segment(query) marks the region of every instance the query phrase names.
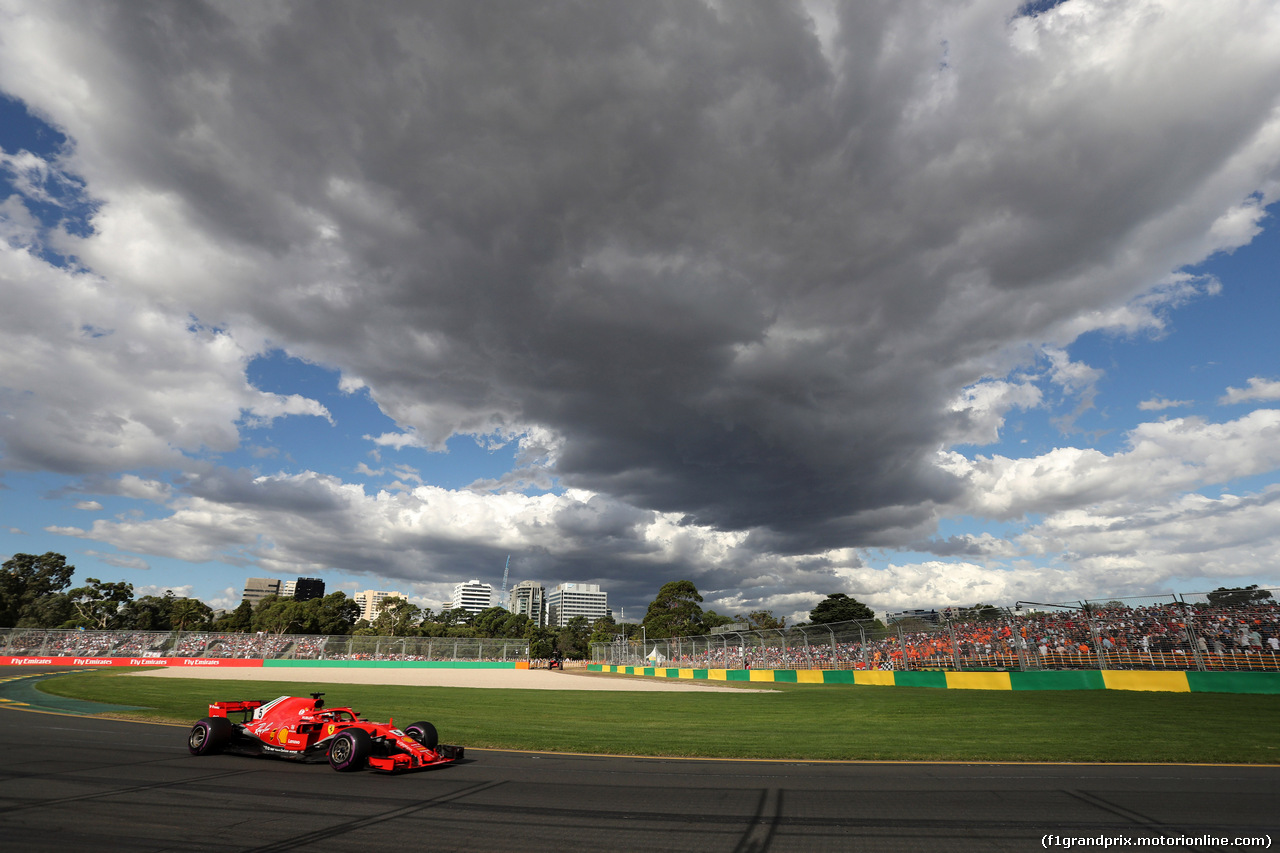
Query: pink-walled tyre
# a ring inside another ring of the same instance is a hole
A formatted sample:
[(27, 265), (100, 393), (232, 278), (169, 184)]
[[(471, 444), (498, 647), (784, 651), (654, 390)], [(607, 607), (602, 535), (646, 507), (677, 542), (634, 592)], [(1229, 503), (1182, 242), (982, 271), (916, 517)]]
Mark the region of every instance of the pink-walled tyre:
[(333, 739), (328, 752), (328, 760), (331, 767), (337, 771), (344, 772), (357, 770), (365, 767), (372, 750), (372, 740), (369, 734), (362, 729), (354, 728), (339, 732)]
[(435, 749), (439, 742), (438, 734), (436, 729), (433, 724), (429, 722), (422, 721), (413, 723), (404, 729), (406, 735), (412, 738), (429, 749)]
[(227, 719), (218, 717), (200, 719), (189, 732), (188, 743), (189, 752), (194, 755), (206, 755), (219, 753), (232, 736), (233, 726)]

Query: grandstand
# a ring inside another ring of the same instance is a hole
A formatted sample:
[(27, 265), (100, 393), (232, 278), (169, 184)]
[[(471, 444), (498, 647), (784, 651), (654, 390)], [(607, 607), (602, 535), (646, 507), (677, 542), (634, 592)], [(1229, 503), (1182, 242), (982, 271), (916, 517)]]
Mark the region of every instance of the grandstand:
[(885, 627), (869, 622), (848, 622), (655, 640), (651, 638), (643, 650), (635, 640), (592, 644), (593, 662), (644, 667), (646, 659), (661, 659), (667, 667), (698, 669), (871, 669), (894, 670), (941, 669), (960, 671), (1082, 669), (1280, 671), (1280, 605), (1264, 591), (1244, 603), (1214, 604), (1209, 594), (1049, 605), (1054, 609), (1023, 612), (1007, 608), (991, 608), (976, 619), (971, 611), (943, 612), (936, 625), (920, 619), (903, 620)]
[[(915, 618), (885, 626), (867, 622), (846, 622), (752, 631), (744, 628), (711, 635), (650, 640), (646, 649), (635, 639), (592, 644), (591, 659), (598, 663), (644, 666), (651, 658), (671, 667), (700, 669), (945, 670), (1127, 670), (1280, 671), (1280, 606), (1267, 590), (1226, 602), (1209, 594), (1043, 605), (1051, 609), (988, 608), (980, 612), (943, 609), (936, 624)], [(525, 640), (438, 637), (334, 636), (193, 632), (82, 631), (0, 628), (0, 655), (38, 657), (439, 661), (527, 661), (530, 647)]]
[(291, 635), (218, 632), (153, 632), (26, 629), (0, 629), (0, 655), (36, 657), (243, 659), (457, 661), (512, 661), (529, 659), (528, 641), (509, 639)]

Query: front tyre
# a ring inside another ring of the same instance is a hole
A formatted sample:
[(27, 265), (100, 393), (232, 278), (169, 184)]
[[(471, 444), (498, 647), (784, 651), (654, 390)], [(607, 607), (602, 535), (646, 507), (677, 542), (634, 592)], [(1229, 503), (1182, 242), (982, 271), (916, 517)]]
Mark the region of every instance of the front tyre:
[(190, 731), (188, 739), (188, 748), (190, 753), (194, 755), (206, 755), (218, 753), (231, 738), (233, 731), (233, 725), (226, 718), (218, 717), (207, 717), (198, 721)]
[(413, 723), (405, 728), (405, 734), (429, 749), (435, 749), (439, 742), (438, 734), (436, 729), (432, 723), (423, 721)]
[(365, 767), (372, 750), (372, 737), (362, 729), (348, 729), (337, 734), (333, 739), (328, 752), (328, 762), (334, 770), (342, 772), (358, 770)]

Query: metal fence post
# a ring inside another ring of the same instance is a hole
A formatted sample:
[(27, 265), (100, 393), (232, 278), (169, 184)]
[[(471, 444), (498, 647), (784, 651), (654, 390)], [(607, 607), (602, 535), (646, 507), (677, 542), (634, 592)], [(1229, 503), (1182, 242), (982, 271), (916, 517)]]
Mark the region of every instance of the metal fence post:
[(947, 620), (947, 629), (950, 637), (952, 656), (953, 661), (956, 671), (963, 671), (961, 659), (959, 652), (958, 644), (953, 621)]
[(1089, 628), (1093, 643), (1099, 671), (1107, 669), (1105, 653), (1102, 644), (1101, 637), (1091, 611), (1085, 603), (1081, 601), (1081, 612)]
[(1011, 638), (1014, 644), (1020, 671), (1026, 671), (1040, 668), (1031, 663), (1026, 639), (1022, 634), (1017, 615), (1004, 607), (1006, 621), (1012, 633)]
[(1203, 672), (1208, 670), (1196, 640), (1197, 632), (1193, 630), (1195, 622), (1190, 608), (1183, 602), (1180, 601), (1183, 618), (1183, 633), (1189, 645), (1197, 670)]

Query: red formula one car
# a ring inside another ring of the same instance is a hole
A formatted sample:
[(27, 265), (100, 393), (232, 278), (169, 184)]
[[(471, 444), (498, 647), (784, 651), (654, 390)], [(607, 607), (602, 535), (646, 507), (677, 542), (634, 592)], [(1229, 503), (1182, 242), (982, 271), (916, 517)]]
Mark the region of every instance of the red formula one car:
[[(464, 747), (439, 744), (435, 727), (430, 722), (416, 722), (400, 730), (391, 722), (379, 723), (363, 720), (351, 707), (326, 707), (321, 693), (312, 693), (311, 698), (283, 696), (269, 702), (255, 700), (216, 702), (209, 706), (209, 716), (198, 721), (189, 732), (188, 745), (191, 754), (206, 755), (222, 751), (318, 762), (327, 760), (333, 770), (352, 771), (366, 767), (385, 772), (413, 770), (453, 763), (464, 757)], [(231, 715), (241, 718), (233, 722)]]

